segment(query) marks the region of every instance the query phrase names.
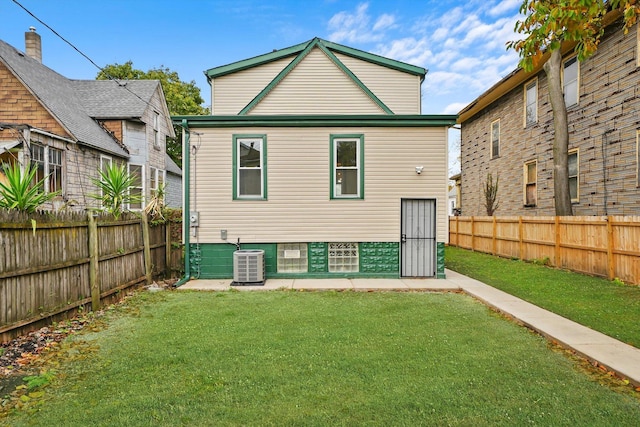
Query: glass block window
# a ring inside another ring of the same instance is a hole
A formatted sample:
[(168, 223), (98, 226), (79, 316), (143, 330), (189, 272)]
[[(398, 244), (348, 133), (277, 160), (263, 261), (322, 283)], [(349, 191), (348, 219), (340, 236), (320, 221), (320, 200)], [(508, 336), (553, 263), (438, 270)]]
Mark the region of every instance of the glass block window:
[(359, 262), (358, 243), (328, 243), (328, 268), (329, 272), (359, 272)]
[(277, 271), (280, 273), (306, 273), (308, 270), (308, 262), (307, 243), (284, 243), (277, 245)]

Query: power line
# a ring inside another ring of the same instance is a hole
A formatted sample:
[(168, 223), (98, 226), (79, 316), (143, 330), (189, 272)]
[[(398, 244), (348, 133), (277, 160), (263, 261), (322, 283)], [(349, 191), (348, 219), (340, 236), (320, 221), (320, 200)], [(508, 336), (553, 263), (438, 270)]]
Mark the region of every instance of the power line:
[(40, 23), (43, 25), (85, 58), (93, 65), (102, 72), (105, 77), (109, 80), (114, 81), (118, 86), (122, 87), (137, 98), (143, 102), (147, 105), (153, 108), (154, 106), (134, 92), (127, 87), (126, 84), (122, 84), (120, 80), (108, 74), (105, 69), (101, 67), (72, 43), (43, 21), (16, 0), (11, 0), (26, 12)]

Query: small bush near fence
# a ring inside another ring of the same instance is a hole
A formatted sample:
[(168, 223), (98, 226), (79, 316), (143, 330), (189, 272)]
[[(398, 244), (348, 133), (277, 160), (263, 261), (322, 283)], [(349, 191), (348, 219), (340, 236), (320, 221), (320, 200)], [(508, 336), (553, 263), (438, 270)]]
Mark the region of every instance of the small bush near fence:
[(497, 217), (493, 216), (473, 217), (456, 216), (449, 219), (449, 245), (510, 258), (516, 258), (566, 269), (632, 284), (640, 284), (640, 216), (615, 216), (587, 217), (583, 216), (565, 217)]
[(0, 342), (80, 309), (89, 307), (96, 309), (103, 303), (118, 299), (120, 293), (131, 287), (150, 282), (155, 277), (163, 276), (177, 266), (171, 264), (173, 258), (181, 259), (181, 247), (173, 248), (165, 224), (147, 225), (145, 218), (132, 214), (125, 214), (117, 221), (111, 216), (80, 213), (46, 213), (26, 214), (10, 211), (0, 211)]

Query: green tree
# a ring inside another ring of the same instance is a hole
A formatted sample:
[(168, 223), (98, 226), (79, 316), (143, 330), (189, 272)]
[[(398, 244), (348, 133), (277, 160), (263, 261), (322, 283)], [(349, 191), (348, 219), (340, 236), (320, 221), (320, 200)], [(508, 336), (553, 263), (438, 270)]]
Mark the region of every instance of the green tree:
[[(131, 60), (123, 64), (113, 64), (105, 66), (98, 74), (96, 80), (116, 79), (121, 80), (143, 80), (147, 79), (160, 81), (167, 103), (170, 115), (209, 115), (209, 109), (201, 105), (205, 102), (195, 81), (185, 82), (180, 79), (178, 73), (166, 67), (153, 68), (145, 72), (134, 68)], [(176, 138), (167, 140), (167, 152), (176, 163), (180, 166), (182, 153), (181, 140), (181, 128), (175, 126)]]
[(556, 215), (572, 215), (568, 168), (568, 121), (562, 86), (562, 50), (572, 46), (580, 62), (595, 54), (607, 24), (618, 18), (623, 17), (626, 32), (635, 23), (640, 12), (640, 7), (635, 0), (524, 0), (520, 8), (520, 13), (527, 15), (525, 19), (516, 23), (515, 31), (527, 36), (523, 39), (507, 43), (507, 47), (517, 50), (521, 58), (519, 65), (526, 71), (531, 72), (542, 64), (548, 80), (549, 95), (553, 113), (554, 129), (553, 157), (554, 165), (554, 191)]

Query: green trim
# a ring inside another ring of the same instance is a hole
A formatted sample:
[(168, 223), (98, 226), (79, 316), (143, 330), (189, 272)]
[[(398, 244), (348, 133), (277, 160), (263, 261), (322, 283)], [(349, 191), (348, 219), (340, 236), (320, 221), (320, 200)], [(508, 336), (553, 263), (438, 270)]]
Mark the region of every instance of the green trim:
[(373, 127), (449, 127), (456, 124), (457, 115), (381, 115), (314, 115), (238, 116), (172, 116), (173, 123), (178, 125), (185, 120), (192, 128), (221, 128), (244, 127)]
[[(190, 222), (190, 155), (190, 131), (188, 125), (188, 121), (185, 119), (180, 122), (183, 129), (184, 137), (183, 135), (184, 143), (182, 149), (182, 154), (184, 173), (183, 177), (184, 187), (183, 208), (182, 217), (184, 244), (185, 248), (190, 248), (190, 232), (189, 228)], [(185, 250), (184, 265), (184, 278), (180, 281), (181, 285), (190, 279), (190, 269), (191, 263), (189, 250)]]
[[(233, 142), (232, 153), (232, 174), (233, 196), (233, 200), (252, 201), (261, 200), (268, 200), (267, 183), (267, 135), (263, 134), (234, 134), (232, 138)], [(242, 196), (238, 195), (238, 190), (237, 186), (238, 182), (238, 155), (237, 150), (238, 140), (243, 139), (262, 139), (261, 155), (262, 175), (262, 196)]]
[(314, 41), (306, 46), (306, 48), (273, 79), (252, 101), (239, 112), (239, 115), (246, 115), (251, 110), (272, 90), (308, 55), (316, 44), (315, 39)]
[(209, 81), (214, 78), (219, 77), (265, 64), (298, 54), (315, 42), (321, 42), (327, 49), (337, 52), (371, 63), (415, 75), (420, 76), (422, 82), (427, 73), (426, 69), (406, 63), (394, 60), (317, 38), (315, 38), (309, 41), (292, 46), (229, 64), (209, 69), (203, 72)]
[(335, 65), (339, 68), (371, 99), (387, 114), (393, 114), (392, 110), (387, 107), (374, 93), (370, 91), (368, 87), (358, 79), (356, 75), (337, 58), (322, 42), (318, 42), (317, 45), (320, 50), (324, 52)]
[[(364, 181), (364, 134), (330, 134), (330, 200), (351, 200), (364, 199)], [(359, 139), (359, 143), (358, 147), (359, 151), (358, 155), (359, 161), (358, 167), (359, 181), (358, 196), (336, 196), (334, 192), (335, 188), (335, 184), (334, 180), (336, 164), (335, 163), (335, 139)]]

